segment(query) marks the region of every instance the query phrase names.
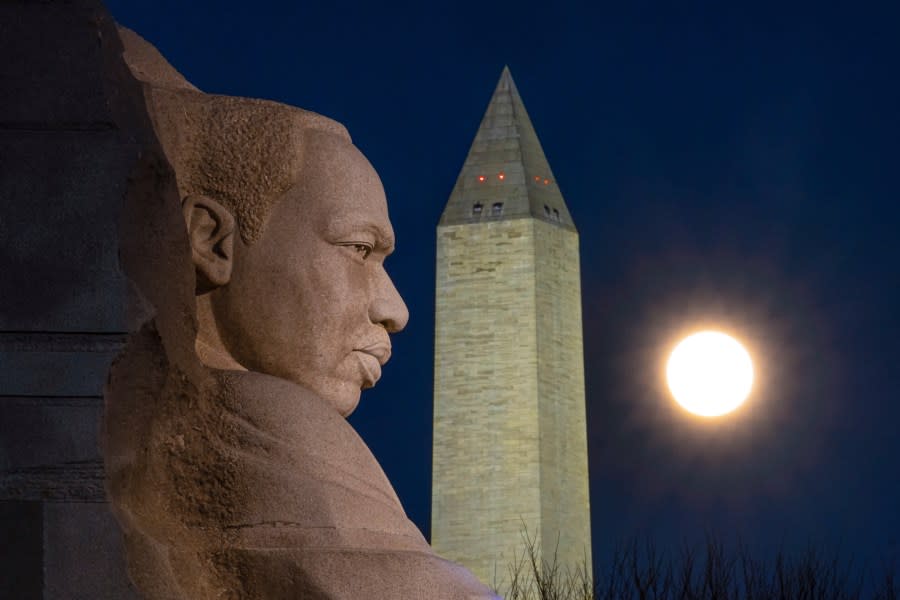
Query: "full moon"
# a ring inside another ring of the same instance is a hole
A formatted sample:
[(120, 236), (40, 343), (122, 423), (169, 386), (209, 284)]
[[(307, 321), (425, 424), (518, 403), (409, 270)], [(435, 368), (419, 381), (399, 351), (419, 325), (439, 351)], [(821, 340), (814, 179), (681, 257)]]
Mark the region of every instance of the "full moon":
[(749, 394), (752, 387), (754, 375), (752, 362), (748, 353), (740, 343), (728, 335), (714, 331), (704, 331), (690, 335), (680, 342), (671, 353), (666, 368), (667, 381), (672, 394), (676, 401), (689, 412), (706, 417), (720, 416), (732, 411), (742, 404)]

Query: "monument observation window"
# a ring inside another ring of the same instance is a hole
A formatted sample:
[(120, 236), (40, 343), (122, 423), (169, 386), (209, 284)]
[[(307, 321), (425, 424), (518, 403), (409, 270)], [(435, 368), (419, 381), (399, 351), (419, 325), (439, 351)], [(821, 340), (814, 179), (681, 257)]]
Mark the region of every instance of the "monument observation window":
[(492, 216), (497, 216), (502, 214), (503, 203), (501, 202), (497, 202), (492, 205)]
[(472, 206), (472, 215), (475, 216), (480, 216), (482, 212), (483, 206), (481, 203), (477, 203)]
[(559, 221), (560, 221), (560, 215), (558, 209), (553, 209), (553, 216), (554, 220)]
[(550, 217), (551, 213), (549, 206), (545, 205), (543, 206), (544, 210), (545, 216)]

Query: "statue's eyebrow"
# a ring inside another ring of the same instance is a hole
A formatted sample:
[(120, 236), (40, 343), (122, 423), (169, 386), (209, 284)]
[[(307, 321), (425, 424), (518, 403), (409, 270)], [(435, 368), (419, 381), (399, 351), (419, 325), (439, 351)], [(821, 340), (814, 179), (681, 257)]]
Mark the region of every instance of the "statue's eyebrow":
[(377, 249), (388, 254), (394, 251), (395, 239), (393, 233), (388, 231), (376, 224), (370, 223), (362, 227), (363, 230), (373, 235)]

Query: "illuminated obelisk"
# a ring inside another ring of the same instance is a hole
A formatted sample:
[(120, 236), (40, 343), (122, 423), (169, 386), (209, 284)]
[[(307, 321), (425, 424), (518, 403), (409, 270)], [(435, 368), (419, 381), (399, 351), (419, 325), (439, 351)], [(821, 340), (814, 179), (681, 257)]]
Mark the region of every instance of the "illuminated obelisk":
[(486, 583), (503, 580), (509, 564), (523, 552), (522, 528), (540, 539), (547, 559), (558, 543), (558, 561), (573, 567), (591, 559), (578, 233), (508, 69), (504, 69), (437, 228), (437, 262), (432, 516), (432, 544), (439, 553), (470, 568)]

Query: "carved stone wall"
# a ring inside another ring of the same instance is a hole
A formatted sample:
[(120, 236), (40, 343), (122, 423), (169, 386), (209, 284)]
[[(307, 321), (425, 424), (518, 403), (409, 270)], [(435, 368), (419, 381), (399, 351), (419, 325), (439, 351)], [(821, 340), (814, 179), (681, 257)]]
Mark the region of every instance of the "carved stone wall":
[(136, 599), (126, 578), (119, 531), (106, 503), (97, 432), (103, 408), (102, 390), (110, 363), (123, 344), (127, 327), (124, 309), (127, 290), (118, 266), (118, 218), (127, 177), (138, 152), (132, 132), (121, 129), (121, 115), (129, 110), (126, 100), (109, 91), (109, 83), (121, 75), (121, 48), (115, 26), (98, 1), (38, 2), (21, 0), (0, 3), (0, 137), (0, 533), (0, 597), (22, 599)]

